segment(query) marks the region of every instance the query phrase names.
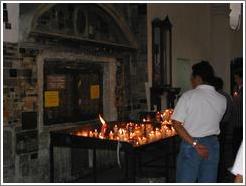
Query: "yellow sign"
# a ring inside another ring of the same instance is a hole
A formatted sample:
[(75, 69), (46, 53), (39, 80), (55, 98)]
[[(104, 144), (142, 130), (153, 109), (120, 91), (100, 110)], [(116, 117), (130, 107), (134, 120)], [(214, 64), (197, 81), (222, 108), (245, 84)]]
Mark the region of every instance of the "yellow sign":
[(57, 91), (45, 91), (45, 107), (58, 107), (59, 105), (59, 92)]
[(99, 85), (91, 85), (90, 88), (90, 98), (93, 99), (99, 99), (100, 95), (100, 89)]

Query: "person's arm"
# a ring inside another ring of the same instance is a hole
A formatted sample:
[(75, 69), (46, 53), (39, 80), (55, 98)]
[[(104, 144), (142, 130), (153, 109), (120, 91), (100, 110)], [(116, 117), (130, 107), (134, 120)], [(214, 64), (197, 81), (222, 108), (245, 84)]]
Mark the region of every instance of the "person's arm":
[(242, 177), (243, 173), (243, 142), (241, 142), (241, 144), (237, 153), (237, 155), (232, 168), (231, 170), (232, 174), (236, 175), (235, 176), (235, 178), (234, 182), (238, 183), (242, 183), (243, 181), (243, 175)]
[(208, 157), (208, 151), (207, 147), (206, 147), (203, 145), (197, 142), (195, 146), (194, 146), (193, 142), (195, 141), (189, 134), (183, 126), (181, 122), (174, 120), (172, 120), (172, 123), (175, 130), (182, 139), (193, 146), (196, 150), (199, 155), (205, 159), (209, 158)]
[(175, 130), (182, 139), (188, 143), (192, 145), (194, 141), (194, 140), (185, 129), (182, 125), (182, 123), (178, 121), (174, 120), (172, 120), (172, 124)]
[(208, 156), (208, 149), (203, 145), (199, 143), (195, 140), (192, 137), (186, 130), (183, 126), (182, 123), (184, 123), (188, 116), (187, 110), (188, 110), (189, 105), (190, 101), (189, 99), (189, 95), (185, 94), (183, 94), (179, 99), (177, 104), (175, 107), (174, 112), (171, 118), (172, 120), (173, 126), (176, 131), (181, 138), (185, 141), (193, 146), (196, 150), (198, 154), (202, 157), (206, 159)]

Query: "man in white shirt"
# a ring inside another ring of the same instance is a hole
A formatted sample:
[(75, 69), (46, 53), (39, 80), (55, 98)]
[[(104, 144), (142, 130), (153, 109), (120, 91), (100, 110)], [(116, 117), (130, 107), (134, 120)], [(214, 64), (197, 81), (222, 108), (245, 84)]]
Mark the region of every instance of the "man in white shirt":
[(214, 75), (214, 71), (212, 67), (208, 62), (203, 61), (192, 66), (192, 73), (191, 82), (194, 89), (186, 92), (182, 95), (177, 104), (172, 115), (173, 125), (177, 133), (182, 139), (180, 146), (180, 151), (177, 159), (176, 174), (176, 181), (189, 183), (198, 181), (199, 182), (204, 182), (208, 183), (217, 181), (217, 175), (219, 156), (219, 143), (217, 137), (220, 132), (219, 126), (226, 109), (226, 98), (217, 92), (213, 86)]

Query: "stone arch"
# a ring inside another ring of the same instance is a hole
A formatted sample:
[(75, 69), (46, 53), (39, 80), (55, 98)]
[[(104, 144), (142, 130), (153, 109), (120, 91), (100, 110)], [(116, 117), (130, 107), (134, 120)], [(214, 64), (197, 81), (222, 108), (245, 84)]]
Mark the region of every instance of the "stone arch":
[[(130, 47), (137, 49), (138, 47), (138, 43), (126, 22), (120, 13), (115, 10), (110, 4), (96, 3), (98, 4), (94, 4), (104, 10), (107, 14), (111, 16), (126, 38), (129, 42), (130, 43)], [(40, 4), (37, 8), (33, 16), (33, 18), (31, 24), (31, 29), (34, 28), (37, 22), (37, 19), (41, 16), (47, 11), (54, 6), (58, 4), (54, 3), (50, 3), (48, 4)]]

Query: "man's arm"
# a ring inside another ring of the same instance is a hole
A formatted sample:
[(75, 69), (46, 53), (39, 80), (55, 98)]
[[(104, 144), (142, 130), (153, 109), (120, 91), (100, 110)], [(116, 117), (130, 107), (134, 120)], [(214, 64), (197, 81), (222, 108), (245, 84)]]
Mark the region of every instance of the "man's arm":
[(182, 123), (178, 121), (174, 120), (172, 120), (172, 124), (175, 130), (182, 139), (188, 143), (192, 145), (194, 141), (193, 139), (185, 129), (182, 125)]
[[(181, 122), (174, 120), (172, 120), (172, 123), (175, 130), (182, 139), (193, 146), (194, 139), (192, 138), (183, 126)], [(205, 159), (209, 158), (208, 157), (208, 151), (207, 147), (199, 143), (197, 143), (194, 147), (199, 155)]]
[(232, 174), (234, 174), (236, 176), (234, 181), (237, 183), (239, 183), (243, 182), (243, 142), (241, 142), (241, 144), (237, 153), (237, 155), (232, 168), (231, 170)]

